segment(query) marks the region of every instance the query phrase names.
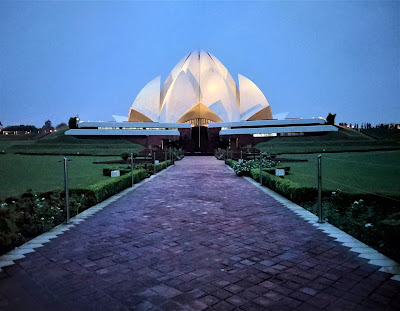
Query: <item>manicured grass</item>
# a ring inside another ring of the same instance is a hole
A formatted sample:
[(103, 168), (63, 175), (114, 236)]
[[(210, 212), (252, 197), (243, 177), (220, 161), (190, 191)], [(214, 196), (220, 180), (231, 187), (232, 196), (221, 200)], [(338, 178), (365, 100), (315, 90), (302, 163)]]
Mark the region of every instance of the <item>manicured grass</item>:
[(400, 130), (396, 129), (380, 129), (373, 128), (369, 129), (362, 129), (361, 132), (369, 136), (379, 140), (388, 140), (400, 142)]
[[(400, 195), (400, 185), (399, 181), (400, 171), (400, 151), (374, 151), (369, 152), (333, 153), (322, 154), (322, 181), (323, 189), (335, 191), (337, 189), (348, 192), (355, 193), (372, 192), (387, 195)], [(308, 159), (308, 162), (297, 162), (284, 164), (290, 166), (290, 174), (284, 178), (307, 187), (317, 187), (317, 154), (282, 154), (281, 158)]]
[(1, 137), (0, 142), (0, 154), (4, 153), (40, 155), (97, 155), (105, 156), (110, 155), (115, 156), (119, 156), (123, 153), (139, 153), (144, 147), (125, 140), (109, 139), (79, 139), (75, 137), (63, 135), (66, 130), (62, 130), (42, 137), (39, 139), (29, 139), (28, 135)]
[(12, 139), (14, 140), (4, 139), (0, 139), (0, 154), (5, 153), (6, 153), (8, 149), (15, 145), (30, 145), (34, 143), (34, 141), (28, 140)]
[[(63, 156), (38, 156), (26, 155), (6, 154), (0, 156), (0, 176), (2, 176), (2, 181), (0, 189), (0, 200), (12, 196), (17, 196), (29, 189), (40, 192), (64, 188), (64, 177), (63, 162), (58, 162), (63, 160)], [(109, 178), (102, 175), (103, 168), (110, 167), (110, 165), (104, 164), (91, 164), (95, 161), (101, 161), (117, 159), (120, 161), (121, 157), (69, 156), (70, 162), (68, 162), (69, 176), (69, 184), (71, 188), (82, 188)]]
[(321, 136), (287, 137), (277, 137), (262, 143), (258, 144), (254, 147), (265, 152), (280, 154), (285, 153), (289, 153), (293, 154), (298, 153), (333, 152), (384, 150), (391, 150), (400, 149), (400, 144), (390, 141), (376, 140), (363, 134), (353, 130), (349, 130), (340, 128), (338, 132), (331, 132)]
[(144, 148), (141, 146), (129, 143), (127, 144), (105, 144), (50, 144), (14, 145), (7, 149), (6, 153), (22, 154), (45, 155), (94, 155), (103, 156), (112, 155), (116, 156), (120, 155), (124, 153), (137, 153)]

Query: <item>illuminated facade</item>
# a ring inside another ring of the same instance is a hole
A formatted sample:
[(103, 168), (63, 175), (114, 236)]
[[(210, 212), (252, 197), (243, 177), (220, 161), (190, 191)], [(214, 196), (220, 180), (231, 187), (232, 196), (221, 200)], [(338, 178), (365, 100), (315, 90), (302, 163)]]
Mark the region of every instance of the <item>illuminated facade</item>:
[(271, 107), (260, 89), (251, 81), (242, 75), (238, 75), (239, 87), (223, 64), (211, 54), (202, 50), (193, 52), (187, 55), (174, 67), (161, 88), (161, 76), (155, 78), (146, 85), (137, 96), (130, 109), (128, 121), (133, 122), (147, 122), (190, 123), (195, 126), (199, 124), (204, 125), (215, 122), (237, 122), (251, 120), (265, 120), (272, 119)]

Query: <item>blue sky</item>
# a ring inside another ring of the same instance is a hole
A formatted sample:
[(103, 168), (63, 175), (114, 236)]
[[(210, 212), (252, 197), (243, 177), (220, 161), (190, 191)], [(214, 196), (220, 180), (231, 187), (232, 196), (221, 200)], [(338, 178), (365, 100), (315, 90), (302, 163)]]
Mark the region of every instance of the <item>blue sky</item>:
[(0, 1), (0, 120), (4, 125), (29, 124), (42, 126), (48, 118), (55, 124), (67, 122), (70, 116), (79, 115), (82, 120), (112, 120), (111, 114), (126, 115), (138, 92), (151, 80), (161, 74), (163, 81), (172, 68), (184, 55), (197, 48), (211, 52), (224, 64), (236, 80), (239, 73), (249, 78), (263, 91), (271, 106), (273, 113), (290, 112), (289, 117), (325, 117), (329, 112), (337, 113), (337, 122), (400, 122), (400, 1), (360, 1), (250, 2), (244, 1), (226, 2), (75, 2), (10, 2)]

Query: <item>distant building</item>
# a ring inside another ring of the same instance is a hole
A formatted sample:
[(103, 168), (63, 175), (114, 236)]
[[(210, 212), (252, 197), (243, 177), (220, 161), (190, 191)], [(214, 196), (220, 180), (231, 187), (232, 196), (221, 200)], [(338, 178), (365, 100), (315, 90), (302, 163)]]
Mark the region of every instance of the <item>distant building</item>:
[[(124, 138), (145, 145), (154, 145), (163, 146), (164, 140), (182, 140), (185, 150), (211, 152), (217, 145), (218, 140), (222, 137), (235, 141), (230, 144), (231, 148), (239, 148), (243, 145), (251, 145), (275, 136), (289, 136), (306, 135), (338, 130), (335, 126), (325, 125), (324, 120), (316, 119), (302, 120), (304, 119), (273, 120), (271, 107), (261, 90), (250, 80), (242, 75), (238, 75), (238, 87), (226, 68), (216, 57), (209, 53), (202, 50), (189, 53), (173, 68), (161, 88), (161, 77), (159, 76), (148, 83), (138, 94), (129, 111), (128, 122), (82, 122), (78, 124), (78, 129), (70, 129), (64, 134), (84, 137), (95, 136)], [(112, 116), (118, 121), (125, 121), (124, 117), (118, 116)]]

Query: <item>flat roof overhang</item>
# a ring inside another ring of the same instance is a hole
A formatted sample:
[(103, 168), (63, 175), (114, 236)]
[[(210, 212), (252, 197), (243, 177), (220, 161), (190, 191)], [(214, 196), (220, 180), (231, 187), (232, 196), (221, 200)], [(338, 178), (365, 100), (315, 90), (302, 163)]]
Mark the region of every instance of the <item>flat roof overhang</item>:
[(147, 122), (107, 122), (109, 121), (103, 122), (92, 122), (88, 121), (90, 122), (82, 122), (78, 123), (78, 127), (79, 129), (84, 128), (88, 128), (109, 127), (113, 127), (134, 128), (187, 128), (191, 128), (191, 124), (187, 123), (169, 123)]
[(229, 127), (258, 127), (263, 126), (267, 127), (278, 126), (301, 125), (313, 124), (318, 125), (322, 125), (326, 122), (322, 119), (288, 119), (286, 120), (263, 120), (251, 121), (229, 122), (212, 123), (208, 124), (208, 128)]
[(219, 131), (219, 135), (241, 135), (245, 134), (250, 135), (254, 134), (275, 133), (296, 133), (301, 132), (305, 133), (310, 132), (323, 132), (338, 131), (338, 127), (331, 125), (312, 125), (310, 126), (297, 126), (275, 127), (249, 128), (229, 129), (224, 129)]
[(177, 130), (140, 130), (118, 129), (71, 129), (67, 131), (66, 130), (65, 135), (82, 136), (180, 136), (180, 132)]

